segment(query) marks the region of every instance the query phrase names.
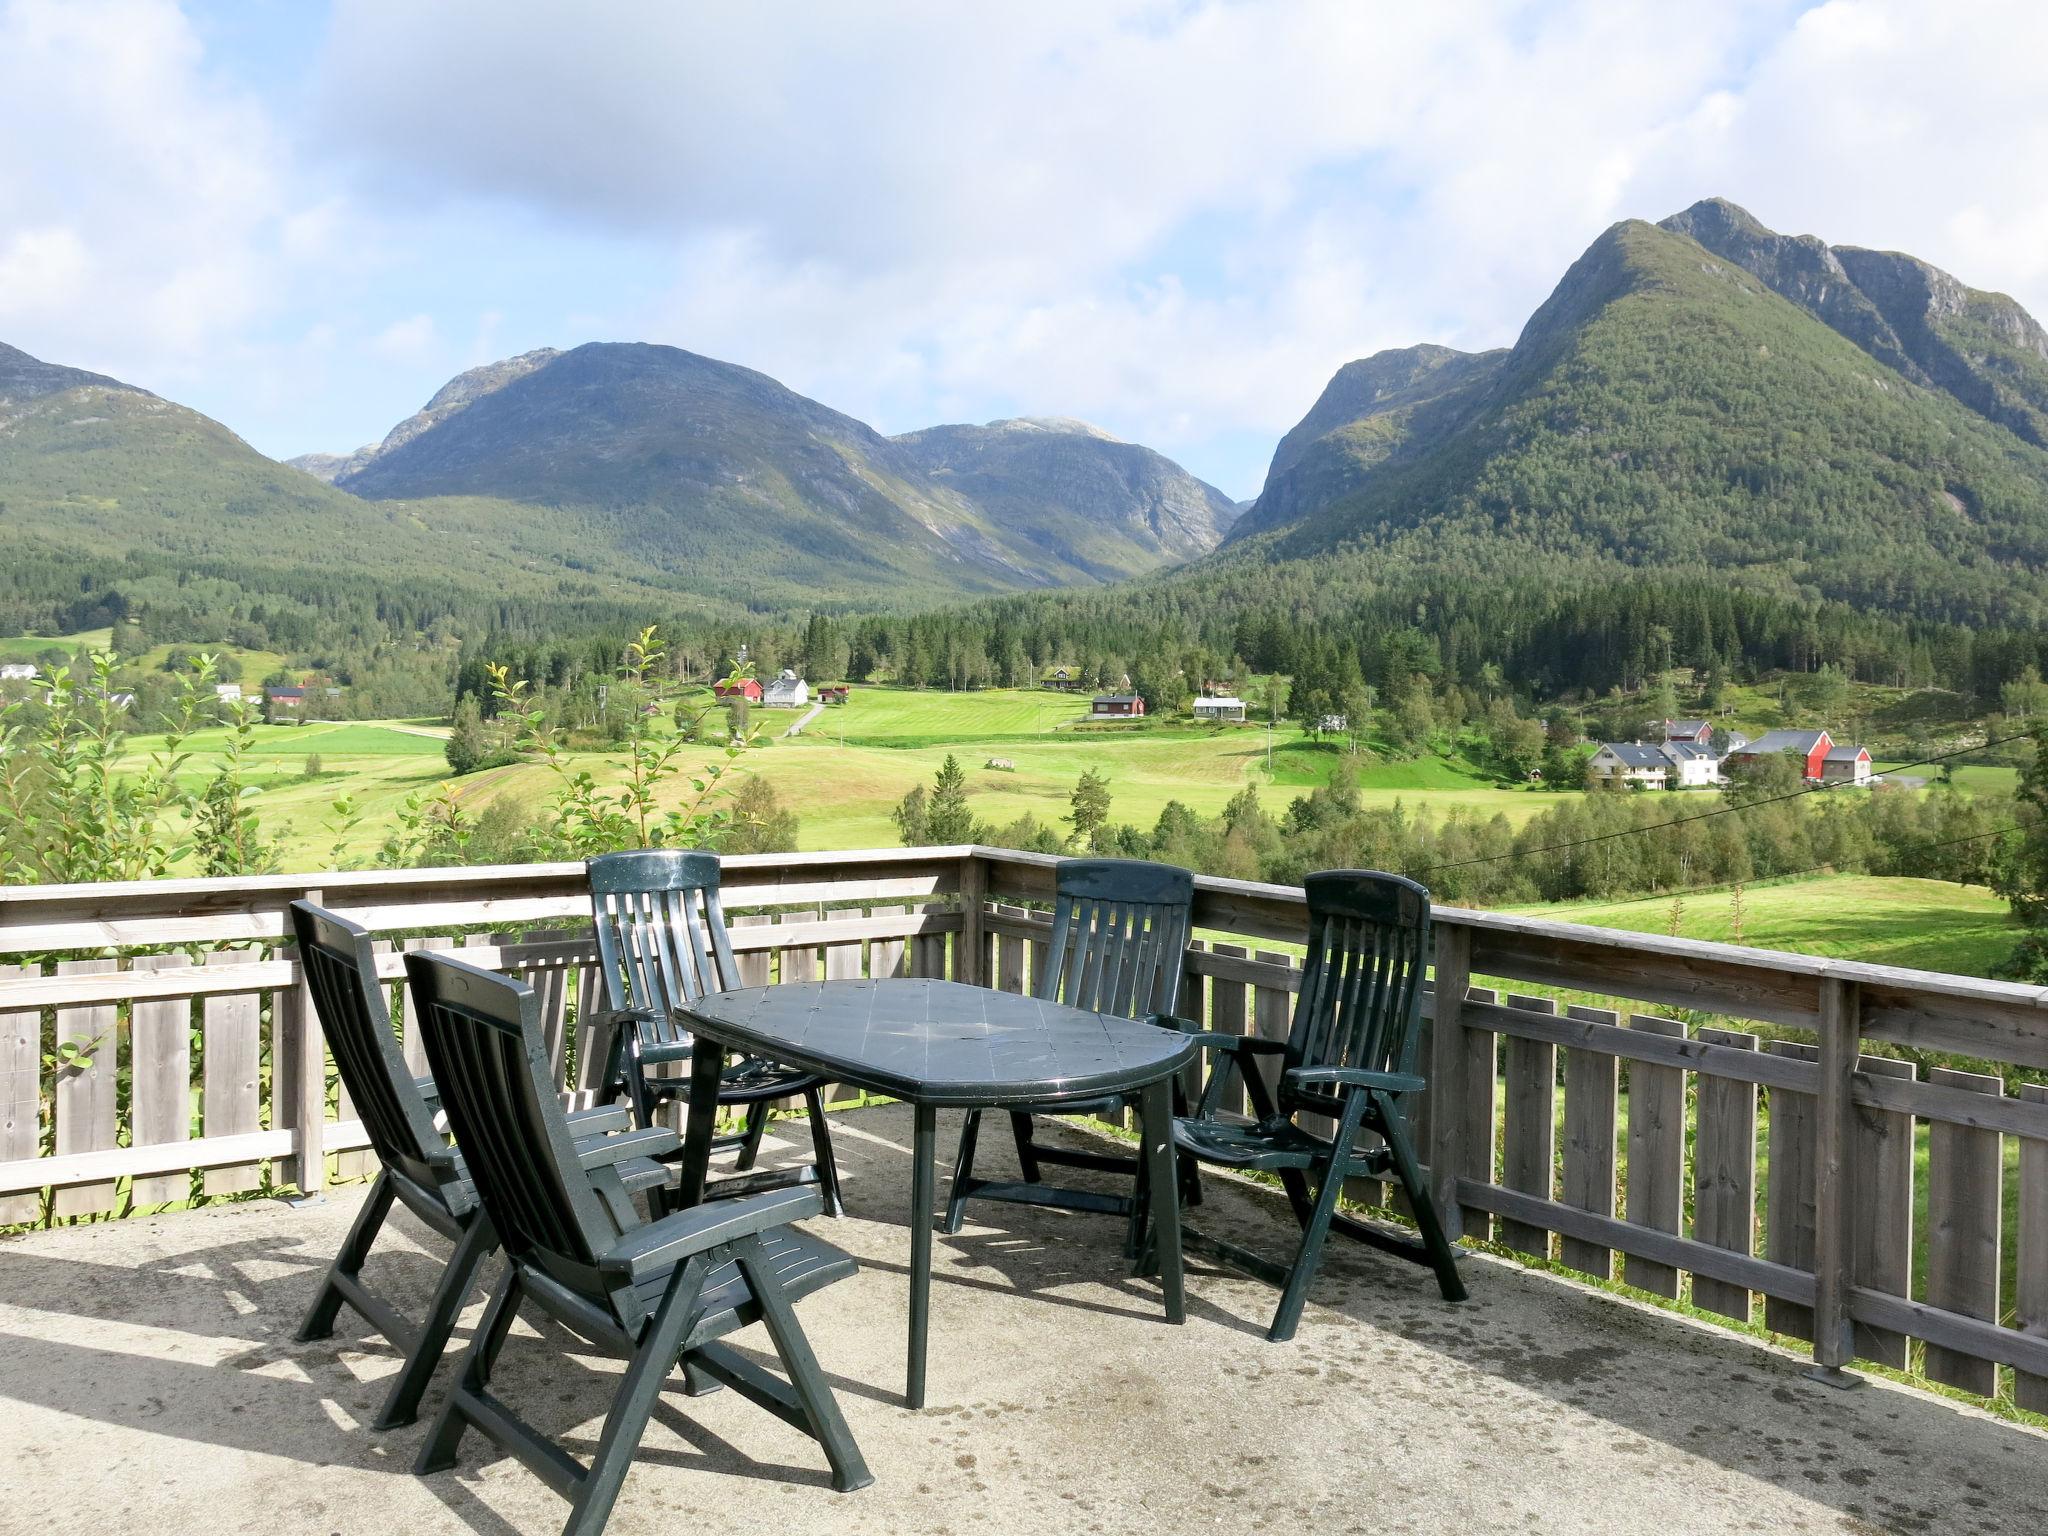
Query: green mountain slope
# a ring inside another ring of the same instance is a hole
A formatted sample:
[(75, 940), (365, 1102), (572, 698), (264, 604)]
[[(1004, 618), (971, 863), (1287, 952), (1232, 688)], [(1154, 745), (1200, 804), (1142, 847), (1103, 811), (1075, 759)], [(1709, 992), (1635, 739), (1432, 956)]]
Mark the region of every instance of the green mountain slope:
[(1234, 501), (1151, 449), (1117, 439), (1087, 424), (1062, 418), (1025, 418), (973, 425), (939, 426), (893, 438), (935, 483), (958, 491), (1003, 528), (1056, 562), (1106, 580), (1194, 558), (1211, 551), (1238, 514)]
[(0, 349), (0, 534), (11, 554), (0, 570), (0, 632), (65, 632), (135, 611), (151, 612), (161, 634), (194, 639), (217, 637), (230, 622), (256, 622), (303, 645), (322, 635), (407, 633), (453, 613), (494, 613), (510, 602), (564, 615), (565, 622), (613, 622), (635, 602), (669, 613), (690, 604), (622, 569), (600, 577), (576, 556), (585, 532), (527, 508), (498, 503), (438, 503), (430, 517), (410, 502), (370, 503), (341, 493), (256, 452), (221, 424), (187, 408), (104, 376), (38, 362), (12, 349)]
[[(757, 372), (667, 346), (592, 343), (482, 382), (415, 431), (402, 426), (363, 462), (336, 475), (337, 487), (368, 499), (473, 496), (562, 510), (598, 531), (606, 554), (669, 581), (750, 601), (801, 605), (823, 599), (924, 603), (935, 597), (1114, 579), (1213, 548), (1229, 504), (1147, 449), (1114, 445), (1138, 467), (1104, 471), (1098, 444), (1065, 456), (1097, 472), (1064, 474), (1042, 454), (970, 465), (948, 459), (949, 428), (894, 440)], [(1172, 492), (1155, 499), (1149, 524), (1135, 485), (1148, 475)]]
[[(1828, 597), (1924, 617), (2035, 623), (2048, 603), (2048, 453), (1943, 388), (1917, 383), (1844, 334), (1862, 325), (1874, 340), (1885, 310), (1859, 293), (1806, 305), (1677, 230), (1632, 221), (1612, 227), (1576, 262), (1503, 359), (1468, 359), (1463, 382), (1419, 405), (1399, 397), (1322, 433), (1270, 483), (1219, 559), (1272, 562), (1367, 557), (1383, 571), (1640, 569), (1705, 575), (1758, 590)], [(1304, 495), (1299, 481), (1315, 457), (1336, 462), (1326, 495)], [(1777, 281), (1805, 253), (1778, 250)]]

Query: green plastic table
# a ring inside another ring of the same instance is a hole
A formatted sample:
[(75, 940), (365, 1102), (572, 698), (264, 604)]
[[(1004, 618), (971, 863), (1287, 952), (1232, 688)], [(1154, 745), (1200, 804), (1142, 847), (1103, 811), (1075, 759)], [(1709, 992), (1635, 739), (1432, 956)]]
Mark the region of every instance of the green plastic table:
[(1171, 1125), (1171, 1083), (1196, 1054), (1195, 1042), (1170, 1027), (963, 984), (929, 979), (847, 979), (789, 983), (712, 993), (676, 1010), (677, 1022), (697, 1036), (678, 1200), (691, 1205), (704, 1197), (721, 1071), (727, 1050), (763, 1057), (908, 1102), (914, 1109), (911, 1284), (906, 1402), (913, 1409), (925, 1404), (937, 1109), (1041, 1106), (1129, 1092), (1140, 1099), (1148, 1183), (1155, 1195), (1152, 1208), (1167, 1321), (1185, 1321), (1184, 1283)]

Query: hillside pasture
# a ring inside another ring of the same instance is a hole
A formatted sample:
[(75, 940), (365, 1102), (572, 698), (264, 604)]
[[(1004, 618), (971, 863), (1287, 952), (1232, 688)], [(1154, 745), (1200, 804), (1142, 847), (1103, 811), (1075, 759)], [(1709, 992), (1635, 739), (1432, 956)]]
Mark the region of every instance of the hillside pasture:
[[(1987, 975), (2009, 954), (2017, 936), (2006, 901), (1984, 888), (1920, 879), (1858, 875), (1833, 875), (1746, 887), (1743, 892), (1742, 942), (1748, 946), (1969, 975)], [(1521, 910), (1555, 920), (1648, 933), (1670, 933), (1674, 901), (1669, 895), (1621, 902), (1552, 905)], [(1734, 893), (1723, 889), (1684, 895), (1679, 905), (1677, 931), (1680, 937), (1734, 942)]]

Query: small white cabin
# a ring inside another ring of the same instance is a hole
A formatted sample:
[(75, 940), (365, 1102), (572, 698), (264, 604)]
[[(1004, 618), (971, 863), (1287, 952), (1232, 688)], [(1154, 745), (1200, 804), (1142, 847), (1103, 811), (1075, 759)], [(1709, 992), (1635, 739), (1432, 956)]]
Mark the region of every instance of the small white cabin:
[(1197, 720), (1230, 721), (1242, 722), (1246, 717), (1246, 704), (1242, 699), (1232, 696), (1199, 697), (1193, 701), (1193, 712)]

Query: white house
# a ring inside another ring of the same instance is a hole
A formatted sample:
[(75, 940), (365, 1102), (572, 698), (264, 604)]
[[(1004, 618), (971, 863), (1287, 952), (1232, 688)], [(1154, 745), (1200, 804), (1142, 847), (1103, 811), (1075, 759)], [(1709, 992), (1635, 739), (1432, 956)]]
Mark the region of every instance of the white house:
[(1618, 779), (1629, 784), (1662, 788), (1669, 782), (1674, 763), (1660, 745), (1647, 745), (1640, 743), (1603, 743), (1589, 761), (1588, 768), (1592, 775), (1609, 780)]
[(762, 698), (763, 706), (771, 708), (798, 709), (806, 707), (810, 701), (810, 686), (791, 669), (784, 669), (777, 678), (766, 685)]
[(242, 700), (243, 694), (242, 686), (238, 683), (232, 682), (214, 684), (214, 690), (217, 700), (224, 702), (238, 702)]
[(1672, 760), (1674, 778), (1679, 788), (1704, 788), (1720, 782), (1719, 760), (1710, 749), (1689, 739), (1676, 739), (1665, 742), (1662, 751)]
[(1595, 776), (1650, 787), (1703, 788), (1720, 782), (1719, 761), (1710, 749), (1683, 738), (1653, 744), (1637, 743), (1604, 743), (1589, 761), (1589, 770)]
[(1316, 728), (1319, 732), (1327, 734), (1342, 733), (1349, 729), (1348, 716), (1342, 713), (1329, 713), (1319, 717)]
[(0, 682), (11, 681), (31, 681), (37, 674), (36, 664), (21, 662), (0, 663)]
[(1193, 702), (1193, 711), (1197, 720), (1240, 721), (1246, 720), (1247, 706), (1241, 698), (1226, 696), (1197, 697)]

